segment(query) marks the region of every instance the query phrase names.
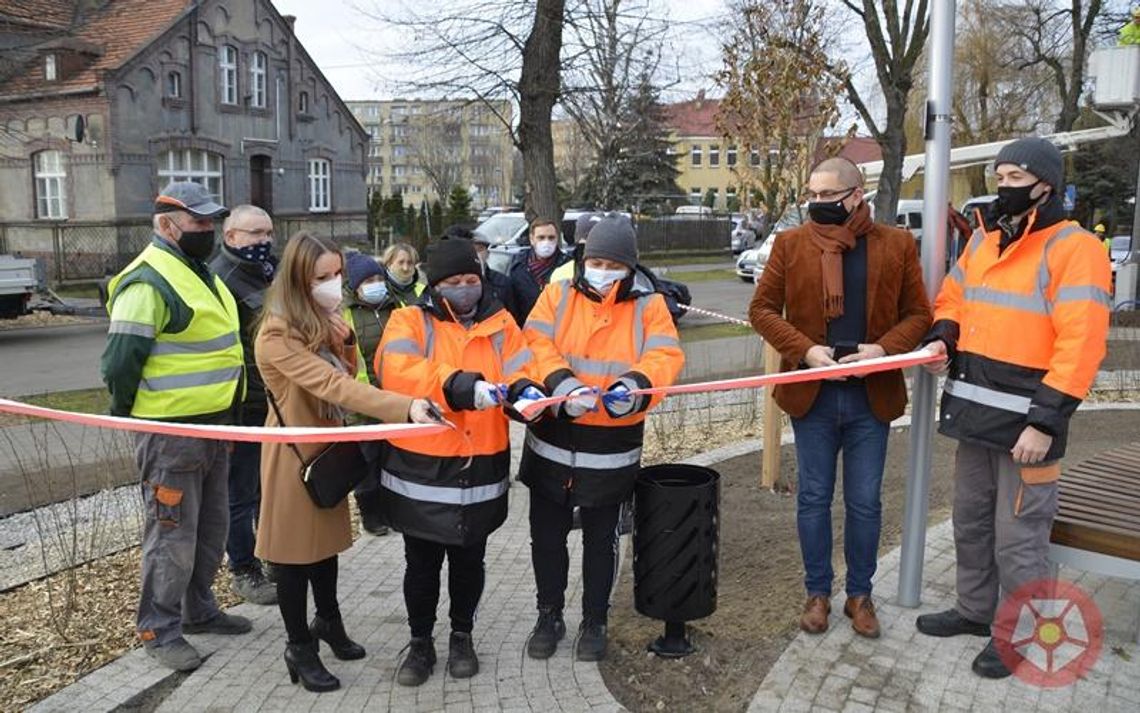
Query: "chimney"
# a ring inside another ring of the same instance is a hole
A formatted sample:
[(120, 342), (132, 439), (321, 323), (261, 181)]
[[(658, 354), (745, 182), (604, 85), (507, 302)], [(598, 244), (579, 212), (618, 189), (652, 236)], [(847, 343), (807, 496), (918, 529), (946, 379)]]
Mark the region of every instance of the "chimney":
[(698, 90), (695, 102), (695, 108), (699, 110), (701, 107), (705, 99), (705, 91), (702, 87), (702, 89)]

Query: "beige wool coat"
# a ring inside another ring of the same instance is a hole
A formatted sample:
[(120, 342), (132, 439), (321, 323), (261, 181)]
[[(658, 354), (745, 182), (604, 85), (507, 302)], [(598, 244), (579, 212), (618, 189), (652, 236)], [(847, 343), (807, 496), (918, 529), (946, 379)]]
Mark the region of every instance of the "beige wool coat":
[[(340, 405), (345, 411), (364, 414), (388, 423), (406, 423), (412, 399), (362, 383), (306, 348), (299, 336), (280, 317), (269, 315), (255, 341), (256, 361), (266, 386), (274, 394), (287, 426), (339, 426), (335, 420), (322, 416), (322, 402)], [(287, 444), (265, 443), (261, 450), (261, 501), (255, 554), (263, 560), (280, 564), (308, 564), (320, 561), (348, 549), (352, 542), (348, 499), (332, 508), (317, 508), (302, 485), (298, 457)], [(328, 444), (295, 444), (308, 461)], [(280, 425), (271, 408), (265, 425), (271, 427)]]

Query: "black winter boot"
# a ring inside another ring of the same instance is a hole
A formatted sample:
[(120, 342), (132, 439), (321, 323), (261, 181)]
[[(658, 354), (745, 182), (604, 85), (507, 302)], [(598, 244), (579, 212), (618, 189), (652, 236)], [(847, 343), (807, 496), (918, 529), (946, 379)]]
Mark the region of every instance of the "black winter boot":
[(318, 655), (318, 645), (315, 640), (304, 644), (288, 644), (284, 656), (291, 682), (295, 685), (299, 679), (305, 689), (314, 692), (326, 692), (340, 689), (340, 681), (325, 668)]
[(605, 658), (607, 646), (607, 627), (605, 623), (598, 620), (587, 618), (581, 624), (575, 650), (577, 661), (600, 661)]
[(474, 677), (479, 671), (479, 663), (473, 645), (472, 637), (470, 633), (451, 631), (449, 645), (448, 669), (451, 676), (458, 679)]
[(990, 636), (990, 625), (986, 623), (974, 622), (963, 617), (954, 607), (945, 611), (918, 616), (916, 620), (916, 629), (925, 635), (937, 637), (949, 637), (966, 634), (977, 636)]
[(326, 620), (319, 616), (315, 616), (310, 626), (310, 633), (314, 640), (324, 640), (330, 647), (336, 657), (341, 660), (357, 660), (363, 658), (366, 654), (365, 649), (347, 637), (342, 618)]
[(432, 637), (413, 637), (408, 646), (408, 653), (398, 672), (397, 680), (400, 685), (407, 686), (419, 686), (426, 682), (433, 672), (436, 661), (436, 654)]
[(997, 650), (995, 641), (991, 638), (972, 663), (972, 669), (974, 673), (982, 677), (992, 679), (1001, 679), (1010, 676), (1011, 672), (1002, 660)]
[(527, 653), (530, 658), (542, 660), (550, 658), (555, 652), (559, 641), (564, 638), (566, 629), (561, 610), (552, 608), (540, 608), (538, 620), (527, 642)]

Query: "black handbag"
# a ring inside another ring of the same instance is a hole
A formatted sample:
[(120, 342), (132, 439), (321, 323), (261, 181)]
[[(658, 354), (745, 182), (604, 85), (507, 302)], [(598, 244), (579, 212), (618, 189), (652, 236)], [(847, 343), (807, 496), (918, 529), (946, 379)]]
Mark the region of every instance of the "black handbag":
[[(331, 508), (337, 506), (367, 475), (369, 466), (358, 442), (336, 442), (329, 445), (307, 462), (293, 442), (288, 444), (301, 464), (300, 475), (302, 483), (315, 505), (320, 508)], [(281, 426), (286, 426), (273, 395), (266, 386), (267, 397)]]

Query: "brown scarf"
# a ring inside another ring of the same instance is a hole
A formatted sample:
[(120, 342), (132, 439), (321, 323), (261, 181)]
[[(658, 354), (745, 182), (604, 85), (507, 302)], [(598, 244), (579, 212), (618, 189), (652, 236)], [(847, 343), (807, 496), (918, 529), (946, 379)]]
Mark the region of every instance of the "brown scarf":
[(842, 315), (844, 310), (844, 300), (842, 254), (854, 247), (857, 236), (865, 235), (873, 225), (868, 205), (863, 201), (855, 208), (843, 224), (835, 225), (823, 225), (809, 220), (808, 224), (812, 240), (821, 251), (821, 265), (825, 319), (830, 321)]

